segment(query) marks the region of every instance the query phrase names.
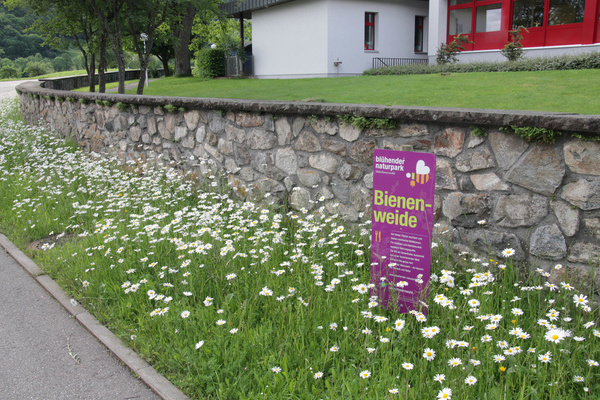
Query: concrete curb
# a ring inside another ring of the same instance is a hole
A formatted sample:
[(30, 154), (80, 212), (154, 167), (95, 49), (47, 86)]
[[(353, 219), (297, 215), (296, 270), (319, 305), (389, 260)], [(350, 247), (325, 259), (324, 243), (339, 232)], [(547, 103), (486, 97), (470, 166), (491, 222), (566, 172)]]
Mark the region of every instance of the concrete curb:
[(72, 315), (116, 357), (145, 383), (151, 389), (164, 400), (189, 400), (189, 398), (133, 351), (122, 343), (109, 329), (102, 325), (88, 312), (81, 305), (72, 302), (69, 296), (29, 258), (2, 234), (0, 234), (0, 244), (17, 263), (22, 267), (55, 299)]

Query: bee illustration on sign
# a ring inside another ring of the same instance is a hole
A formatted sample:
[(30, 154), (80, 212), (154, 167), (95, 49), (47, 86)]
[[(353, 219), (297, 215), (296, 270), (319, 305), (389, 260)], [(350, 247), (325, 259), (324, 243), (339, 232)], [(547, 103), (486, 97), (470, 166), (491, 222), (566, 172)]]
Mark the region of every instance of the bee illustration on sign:
[(416, 165), (416, 171), (412, 173), (407, 173), (406, 176), (408, 179), (412, 179), (410, 183), (411, 187), (415, 187), (417, 183), (421, 184), (425, 184), (429, 181), (430, 167), (426, 166), (424, 160), (419, 160)]

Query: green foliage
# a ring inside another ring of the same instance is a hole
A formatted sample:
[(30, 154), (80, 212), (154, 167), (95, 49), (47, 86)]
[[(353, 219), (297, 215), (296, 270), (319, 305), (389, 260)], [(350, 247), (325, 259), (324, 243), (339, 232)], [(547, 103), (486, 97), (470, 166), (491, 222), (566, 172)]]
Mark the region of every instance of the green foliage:
[(76, 100), (75, 99), (71, 97), (67, 97), (66, 100), (71, 103), (74, 103)]
[(87, 99), (81, 98), (77, 101), (80, 101), (78, 102), (84, 105), (88, 104), (89, 101)]
[(48, 66), (46, 63), (38, 61), (34, 61), (27, 63), (27, 64), (23, 72), (23, 75), (27, 77), (34, 77), (47, 74), (49, 70)]
[(600, 142), (600, 133), (573, 133), (570, 135), (584, 141), (596, 142)]
[(20, 58), (24, 58), (38, 53), (45, 58), (54, 58), (60, 53), (44, 45), (44, 38), (39, 31), (29, 29), (34, 25), (36, 18), (32, 13), (28, 12), (23, 8), (17, 7), (9, 10), (4, 2), (0, 2), (0, 25), (1, 29), (0, 36), (0, 49), (3, 49), (3, 56), (13, 60)]
[(19, 78), (19, 73), (15, 67), (6, 65), (0, 69), (0, 79)]
[(221, 49), (204, 48), (198, 52), (194, 71), (194, 75), (205, 78), (213, 78), (225, 76), (225, 51)]
[(118, 110), (122, 112), (126, 111), (129, 107), (129, 105), (125, 103), (121, 102), (117, 102), (115, 105)]
[(507, 132), (512, 133), (522, 138), (527, 142), (532, 142), (550, 144), (555, 142), (559, 138), (563, 135), (563, 132), (558, 131), (544, 128), (532, 127), (528, 127), (510, 126), (508, 127), (501, 127), (500, 129)]
[(471, 126), (471, 134), (472, 134), (479, 137), (483, 137), (487, 136), (487, 133), (484, 128), (476, 126)]
[(172, 105), (169, 104), (164, 106), (164, 109), (169, 112), (174, 113), (178, 111), (178, 107), (173, 105)]
[(361, 129), (380, 129), (389, 130), (397, 128), (397, 122), (393, 120), (389, 119), (381, 118), (373, 118), (361, 116), (343, 115), (338, 117), (340, 122), (347, 125), (351, 125), (357, 127)]
[(441, 45), (437, 52), (436, 60), (438, 64), (444, 64), (455, 63), (458, 61), (457, 56), (461, 51), (465, 50), (465, 45), (472, 43), (466, 35), (458, 34), (449, 44), (443, 43)]
[(519, 26), (509, 31), (509, 33), (511, 40), (501, 49), (501, 53), (510, 61), (516, 61), (522, 57), (523, 51), (523, 47), (522, 42), (523, 38), (522, 31), (529, 32), (524, 26)]
[(592, 52), (586, 54), (567, 56), (541, 58), (528, 58), (522, 59), (512, 62), (492, 62), (462, 63), (427, 65), (412, 65), (381, 68), (368, 70), (363, 73), (366, 75), (404, 75), (425, 74), (454, 73), (485, 72), (509, 72), (532, 71), (568, 70), (591, 69), (600, 69), (600, 53), (596, 52)]

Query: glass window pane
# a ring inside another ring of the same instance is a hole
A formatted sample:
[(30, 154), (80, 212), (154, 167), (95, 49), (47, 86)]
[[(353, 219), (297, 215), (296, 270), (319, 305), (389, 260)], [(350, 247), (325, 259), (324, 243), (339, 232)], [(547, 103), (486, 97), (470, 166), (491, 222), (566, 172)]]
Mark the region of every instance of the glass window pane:
[(364, 50), (375, 50), (375, 17), (376, 13), (367, 12), (365, 15), (365, 19), (364, 42)]
[(450, 10), (449, 14), (448, 27), (448, 35), (466, 34), (470, 34), (471, 32), (472, 8), (468, 8), (455, 10)]
[(471, 0), (450, 0), (449, 3), (450, 6), (462, 4), (470, 3), (473, 1)]
[(522, 26), (527, 28), (534, 27), (543, 26), (544, 4), (544, 0), (515, 0), (513, 4), (513, 21), (512, 25), (513, 29)]
[(557, 25), (575, 23), (583, 22), (585, 6), (585, 0), (550, 0), (550, 4), (548, 21), (549, 25)]
[(486, 32), (499, 31), (501, 26), (501, 17), (502, 11), (501, 4), (494, 4), (490, 5), (477, 7), (476, 16), (476, 32)]
[(424, 17), (420, 16), (416, 16), (415, 19), (415, 30), (414, 47), (414, 51), (417, 52), (423, 52), (423, 43)]

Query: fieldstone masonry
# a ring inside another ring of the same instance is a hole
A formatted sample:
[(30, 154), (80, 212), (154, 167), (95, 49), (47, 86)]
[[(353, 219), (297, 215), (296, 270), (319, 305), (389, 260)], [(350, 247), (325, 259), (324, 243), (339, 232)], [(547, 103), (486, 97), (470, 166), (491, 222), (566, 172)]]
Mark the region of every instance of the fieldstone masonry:
[[(226, 178), (233, 194), (241, 200), (252, 201), (285, 201), (293, 208), (311, 210), (323, 206), (328, 212), (340, 214), (350, 221), (371, 218), (371, 205), (373, 152), (375, 148), (398, 149), (409, 143), (417, 151), (432, 152), (437, 155), (437, 166), (435, 214), (441, 227), (456, 245), (465, 245), (493, 256), (500, 256), (503, 249), (509, 247), (516, 250), (516, 257), (544, 267), (565, 263), (582, 281), (600, 285), (600, 143), (565, 138), (552, 145), (530, 144), (499, 129), (508, 124), (600, 133), (600, 118), (596, 116), (528, 113), (503, 113), (498, 111), (365, 106), (203, 99), (165, 98), (52, 91), (29, 84), (20, 87), (22, 112), (29, 123), (45, 123), (63, 135), (73, 136), (80, 145), (90, 150), (115, 154), (124, 160), (166, 160), (185, 170), (195, 171), (201, 176), (220, 175)], [(397, 128), (390, 130), (361, 129), (340, 123), (335, 115), (359, 115), (397, 120)], [(125, 111), (119, 111), (116, 106), (97, 105), (93, 100), (99, 98), (128, 105)], [(166, 103), (180, 108), (174, 112), (165, 111)], [(475, 135), (483, 130), (486, 136)]]

